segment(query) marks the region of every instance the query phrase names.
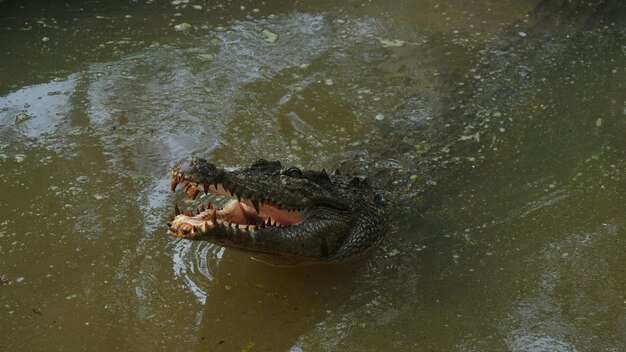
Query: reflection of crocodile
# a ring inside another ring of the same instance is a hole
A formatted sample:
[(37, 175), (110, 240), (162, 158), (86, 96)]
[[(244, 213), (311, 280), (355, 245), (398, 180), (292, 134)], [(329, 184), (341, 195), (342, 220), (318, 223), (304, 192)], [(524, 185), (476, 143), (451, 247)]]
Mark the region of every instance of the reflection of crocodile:
[(233, 170), (221, 169), (203, 159), (189, 158), (177, 163), (172, 172), (172, 192), (182, 183), (189, 197), (195, 199), (201, 192), (231, 199), (221, 206), (203, 203), (196, 212), (176, 210), (176, 216), (169, 225), (169, 231), (181, 238), (207, 241), (223, 246), (245, 251), (262, 261), (275, 264), (298, 264), (346, 261), (361, 256), (378, 243), (382, 236), (385, 226), (381, 199), (363, 177), (341, 175), (338, 171), (329, 176), (325, 171), (313, 171), (301, 170), (295, 167), (283, 168), (279, 162), (256, 161), (250, 167)]

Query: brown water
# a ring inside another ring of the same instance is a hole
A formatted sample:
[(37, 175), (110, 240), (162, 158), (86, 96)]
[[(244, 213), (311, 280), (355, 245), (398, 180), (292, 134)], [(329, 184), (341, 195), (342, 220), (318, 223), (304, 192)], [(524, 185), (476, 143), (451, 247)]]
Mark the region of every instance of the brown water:
[[(626, 20), (613, 3), (577, 13), (529, 1), (437, 1), (391, 2), (374, 0), (359, 2), (198, 2), (172, 1), (32, 3), (20, 6), (11, 1), (0, 2), (0, 274), (4, 283), (0, 288), (0, 351), (76, 350), (327, 351), (626, 351), (626, 89)], [(333, 168), (345, 159), (358, 166), (394, 199), (390, 234), (368, 259), (350, 265), (302, 268), (275, 268), (252, 261), (244, 255), (202, 243), (183, 242), (167, 235), (163, 226), (175, 197), (168, 192), (168, 171), (174, 162), (192, 153), (225, 165), (244, 165), (258, 156), (312, 168)]]

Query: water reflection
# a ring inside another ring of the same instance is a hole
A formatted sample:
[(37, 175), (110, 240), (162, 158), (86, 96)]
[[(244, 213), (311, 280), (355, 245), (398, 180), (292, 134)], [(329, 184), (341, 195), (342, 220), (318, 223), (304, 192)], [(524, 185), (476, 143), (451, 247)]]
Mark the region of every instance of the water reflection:
[[(12, 138), (17, 138), (21, 135), (34, 138), (40, 138), (55, 131), (60, 122), (70, 111), (70, 96), (75, 92), (78, 75), (71, 75), (65, 79), (27, 87), (0, 98), (0, 104), (2, 111), (0, 122), (3, 127), (0, 131), (4, 144), (8, 144)], [(26, 114), (22, 122), (19, 118), (19, 114)]]
[[(614, 276), (610, 275), (599, 277), (597, 273), (610, 273), (615, 269), (616, 260), (613, 254), (618, 254), (611, 248), (613, 243), (624, 242), (619, 235), (620, 229), (614, 224), (606, 223), (599, 227), (583, 233), (567, 235), (563, 240), (547, 244), (538, 258), (530, 259), (529, 265), (539, 265), (540, 274), (535, 283), (536, 287), (529, 287), (529, 293), (516, 302), (510, 316), (503, 321), (500, 328), (507, 337), (509, 349), (516, 351), (540, 351), (544, 350), (567, 351), (600, 348), (611, 349), (611, 343), (601, 337), (606, 334), (604, 328), (611, 325), (610, 320), (617, 318), (614, 314), (609, 314), (608, 320), (591, 328), (595, 337), (589, 340), (580, 337), (576, 332), (580, 324), (584, 324), (585, 317), (605, 314), (611, 301), (620, 301), (622, 293), (617, 288), (619, 284)], [(605, 253), (603, 258), (598, 257), (597, 253)]]

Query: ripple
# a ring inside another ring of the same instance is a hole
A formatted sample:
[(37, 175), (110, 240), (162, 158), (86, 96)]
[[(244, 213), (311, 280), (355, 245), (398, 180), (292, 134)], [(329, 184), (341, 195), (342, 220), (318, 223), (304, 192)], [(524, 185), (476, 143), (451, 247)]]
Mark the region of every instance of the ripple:
[(174, 275), (178, 278), (182, 279), (186, 288), (195, 295), (200, 303), (204, 304), (207, 294), (207, 290), (214, 277), (212, 271), (218, 264), (221, 259), (224, 252), (224, 248), (205, 242), (192, 242), (184, 240), (176, 240), (173, 250), (172, 260)]

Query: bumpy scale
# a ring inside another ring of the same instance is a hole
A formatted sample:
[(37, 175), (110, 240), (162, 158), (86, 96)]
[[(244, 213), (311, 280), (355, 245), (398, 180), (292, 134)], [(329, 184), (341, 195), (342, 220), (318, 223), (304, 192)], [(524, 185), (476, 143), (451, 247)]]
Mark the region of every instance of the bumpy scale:
[(341, 175), (337, 172), (329, 176), (325, 171), (301, 170), (295, 167), (283, 168), (280, 162), (257, 160), (248, 167), (227, 171), (203, 159), (191, 157), (176, 164), (172, 171), (171, 190), (183, 188), (189, 198), (195, 198), (202, 193), (230, 199), (220, 207), (211, 203), (201, 204), (194, 212), (187, 210), (181, 211), (175, 204), (175, 216), (171, 215), (168, 230), (179, 238), (208, 241), (226, 247), (245, 251), (258, 260), (277, 265), (341, 262), (357, 258), (365, 254), (379, 242), (385, 231), (384, 207), (380, 198), (365, 178)]

